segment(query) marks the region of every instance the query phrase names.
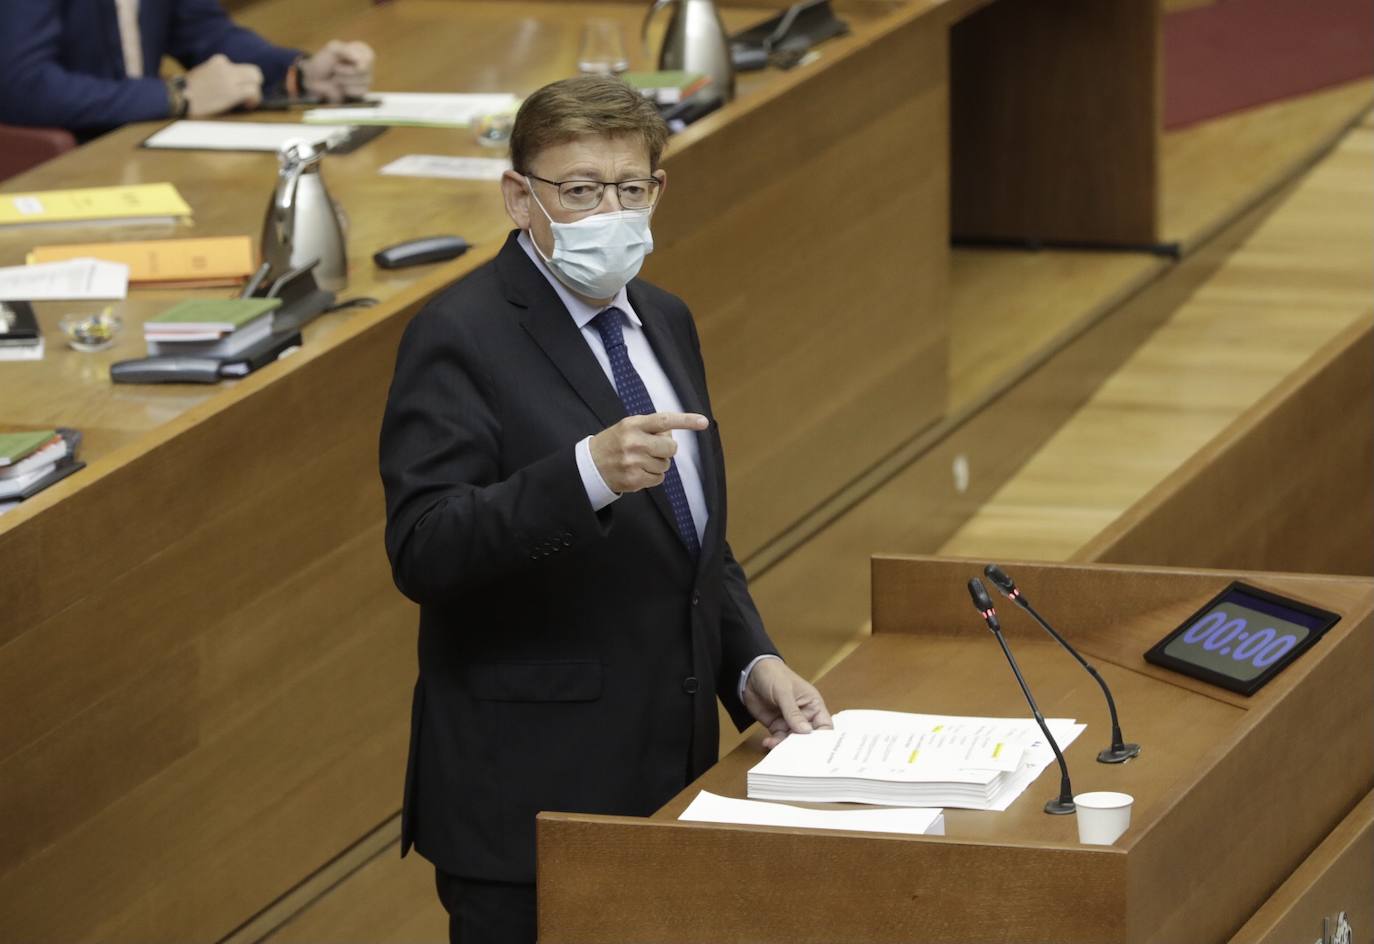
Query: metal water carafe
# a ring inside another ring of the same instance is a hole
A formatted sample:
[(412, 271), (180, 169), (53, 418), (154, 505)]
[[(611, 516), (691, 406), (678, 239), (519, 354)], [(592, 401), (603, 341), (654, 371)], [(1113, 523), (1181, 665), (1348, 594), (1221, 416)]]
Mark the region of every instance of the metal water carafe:
[(735, 96), (735, 75), (727, 34), (713, 0), (656, 0), (643, 21), (642, 35), (646, 43), (650, 21), (659, 10), (670, 5), (674, 7), (665, 34), (658, 61), (659, 70), (679, 70), (706, 75), (711, 79), (711, 90), (728, 101)]
[(338, 209), (326, 189), (320, 170), (325, 147), (301, 140), (284, 143), (278, 153), (279, 169), (277, 183), (266, 213), (261, 244), (263, 261), (270, 263), (273, 278), (318, 259), (313, 275), (320, 288), (336, 292), (345, 289), (347, 281), (347, 261), (343, 228)]

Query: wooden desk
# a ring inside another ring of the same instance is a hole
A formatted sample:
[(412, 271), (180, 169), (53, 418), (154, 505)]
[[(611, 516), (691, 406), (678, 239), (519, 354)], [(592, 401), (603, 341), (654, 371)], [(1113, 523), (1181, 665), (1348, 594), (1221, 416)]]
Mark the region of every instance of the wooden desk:
[[(827, 46), (825, 60), (804, 70), (744, 77), (739, 102), (674, 139), (664, 160), (671, 186), (654, 222), (658, 249), (644, 275), (685, 297), (694, 308), (713, 379), (713, 398), (731, 460), (733, 505), (740, 510), (732, 536), (738, 555), (747, 556), (900, 442), (939, 417), (944, 405), (946, 338), (943, 301), (947, 269), (943, 27), (911, 12), (903, 19), (856, 23), (856, 34)], [(463, 130), (395, 129), (355, 153), (326, 160), (325, 181), (349, 215), (350, 295), (373, 295), (391, 312), (399, 292), (429, 293), (494, 255), (510, 225), (495, 184), (382, 177), (377, 170), (403, 153), (490, 156)], [(595, 13), (621, 19), (627, 37), (637, 35), (638, 11), (629, 6), (409, 0), (367, 10), (340, 31), (367, 38), (379, 48), (379, 88), (528, 92), (571, 71), (584, 18)], [(273, 155), (151, 151), (134, 148), (153, 126), (132, 126), (9, 184), (15, 190), (171, 179), (197, 211), (196, 224), (152, 232), (83, 227), (0, 233), (0, 263), (19, 263), (35, 239), (65, 241), (256, 232), (276, 173)], [(13, 427), (71, 424), (88, 432), (87, 460), (97, 460), (195, 406), (232, 398), (232, 388), (110, 388), (107, 365), (142, 353), (141, 323), (176, 296), (141, 291), (119, 308), (127, 327), (119, 345), (97, 356), (63, 350), (54, 325), (60, 314), (83, 306), (39, 306), (51, 344), (47, 362), (6, 367), (16, 394), (0, 405), (0, 423)], [(389, 273), (374, 268), (370, 254), (388, 243), (430, 232), (459, 232), (478, 247), (464, 260), (436, 269)], [(325, 319), (305, 336), (311, 348), (332, 344), (346, 318)], [(731, 9), (726, 15), (736, 26), (769, 15), (765, 9)], [(894, 177), (888, 170), (914, 158), (918, 172)], [(491, 49), (514, 50), (508, 60), (491, 62)], [(818, 374), (838, 378), (823, 387), (813, 382)]]
[[(354, 154), (326, 161), (326, 182), (350, 216), (350, 294), (377, 296), (376, 309), (324, 318), (308, 329), (303, 351), (244, 380), (214, 388), (111, 387), (108, 363), (142, 354), (141, 322), (175, 296), (137, 291), (121, 308), (127, 332), (113, 351), (87, 356), (61, 349), (54, 322), (70, 305), (39, 306), (50, 348), (44, 363), (4, 365), (0, 422), (12, 428), (67, 424), (86, 430), (88, 468), (0, 519), (6, 620), (0, 627), (0, 683), (8, 709), (0, 725), (0, 939), (34, 941), (217, 940), (397, 810), (406, 737), (415, 612), (393, 589), (382, 551), (376, 436), (397, 342), (407, 320), (437, 289), (492, 257), (507, 226), (493, 185), (380, 177), (376, 169), (402, 153), (482, 154), (464, 131), (394, 130)], [(944, 403), (948, 213), (948, 26), (978, 0), (914, 1), (884, 16), (850, 12), (854, 35), (827, 44), (817, 64), (744, 79), (738, 101), (676, 138), (664, 159), (672, 191), (654, 222), (659, 249), (645, 275), (688, 298), (698, 318), (732, 475), (732, 543), (743, 558), (938, 415)], [(339, 23), (300, 24), (281, 40), (309, 47), (335, 34), (366, 39), (380, 49), (378, 87), (528, 91), (572, 70), (581, 23), (589, 14), (620, 17), (633, 37), (640, 11), (628, 6), (402, 0)], [(272, 156), (135, 151), (148, 126), (125, 129), (7, 184), (10, 191), (172, 179), (198, 212), (194, 229), (9, 231), (0, 235), (0, 263), (17, 263), (33, 242), (255, 232), (276, 171)], [(436, 268), (387, 274), (371, 267), (373, 250), (409, 236), (448, 231), (477, 244), (466, 258)], [(735, 26), (766, 11), (728, 10)]]
[[(0, 422), (22, 427), (63, 422), (87, 430), (89, 468), (0, 519), (0, 558), (7, 562), (6, 621), (0, 629), (0, 683), (10, 707), (0, 731), (0, 938), (20, 940), (212, 940), (223, 935), (394, 812), (399, 802), (416, 614), (392, 587), (382, 551), (376, 436), (397, 340), (411, 313), (438, 288), (493, 255), (507, 226), (493, 185), (382, 178), (376, 169), (403, 152), (481, 154), (465, 132), (396, 129), (355, 154), (327, 160), (326, 181), (350, 215), (351, 290), (381, 299), (376, 309), (321, 319), (297, 356), (220, 389), (110, 387), (108, 363), (141, 353), (141, 321), (173, 296), (139, 291), (122, 307), (127, 333), (112, 352), (81, 356), (56, 344), (55, 319), (66, 306), (40, 306), (51, 354), (39, 365), (6, 365)], [(772, 507), (742, 542), (758, 545), (789, 509), (762, 490), (821, 493), (936, 413), (943, 399), (944, 150), (943, 29), (913, 11), (855, 31), (815, 66), (746, 83), (740, 101), (675, 140), (665, 161), (678, 201), (664, 203), (653, 278), (687, 294), (699, 314), (733, 469), (760, 468), (771, 451), (787, 457), (772, 477), (733, 482), (736, 508)], [(380, 47), (380, 86), (529, 90), (571, 70), (582, 19), (591, 12), (637, 19), (631, 7), (406, 2), (366, 10), (348, 32)], [(11, 190), (172, 179), (198, 211), (195, 234), (256, 232), (275, 171), (272, 156), (135, 151), (146, 128), (128, 128), (12, 183)], [(909, 214), (919, 222), (865, 241), (865, 202), (815, 199), (851, 179), (880, 180), (886, 163), (920, 143), (934, 153), (925, 172), (882, 190), (888, 214)], [(382, 274), (367, 259), (378, 246), (420, 233), (460, 231), (478, 246), (465, 259), (434, 269)], [(0, 235), (0, 262), (18, 262), (35, 238), (63, 241), (136, 233), (77, 227)], [(871, 96), (884, 69), (914, 69), (913, 81)], [(853, 382), (816, 385), (818, 351), (839, 371)], [(886, 356), (884, 370), (861, 369), (863, 336)], [(817, 317), (843, 313), (844, 332), (817, 337)], [(808, 107), (828, 95), (833, 107), (809, 118)], [(885, 288), (870, 299), (862, 289), (869, 277)], [(754, 242), (762, 263), (741, 270)], [(794, 407), (779, 417), (777, 397)]]
[[(1135, 797), (1130, 828), (1111, 846), (1079, 845), (1074, 816), (1047, 816), (1042, 809), (1059, 784), (1053, 764), (1003, 813), (947, 809), (944, 837), (921, 837), (678, 822), (676, 818), (700, 789), (742, 798), (748, 771), (762, 755), (756, 739), (741, 746), (648, 819), (541, 813), (539, 828), (540, 940), (552, 944), (603, 942), (911, 942), (1000, 941), (1109, 944), (1219, 944), (1232, 936), (1374, 786), (1374, 755), (1368, 743), (1374, 696), (1363, 678), (1374, 652), (1374, 579), (1018, 563), (1006, 565), (1020, 585), (1099, 669), (1114, 689), (1124, 733), (1144, 747), (1138, 759), (1118, 766), (1096, 764), (1095, 755), (1110, 740), (1102, 696), (1080, 668), (1023, 615), (1004, 613), (1004, 631), (1046, 717), (1074, 717), (1089, 727), (1065, 752), (1075, 791), (1119, 790)], [(965, 715), (1025, 716), (1025, 703), (1005, 661), (970, 604), (964, 583), (980, 566), (967, 560), (893, 557), (873, 560), (873, 635), (818, 682), (832, 709), (875, 707)], [(1252, 697), (1243, 697), (1147, 664), (1143, 652), (1236, 577), (1333, 608), (1343, 619), (1317, 645)], [(1341, 866), (1342, 889), (1369, 888), (1374, 866), (1357, 858)]]

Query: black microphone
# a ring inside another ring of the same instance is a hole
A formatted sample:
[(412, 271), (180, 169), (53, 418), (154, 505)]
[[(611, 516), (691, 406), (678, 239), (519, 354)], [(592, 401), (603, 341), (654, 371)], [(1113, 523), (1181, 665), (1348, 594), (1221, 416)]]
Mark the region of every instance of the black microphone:
[(1107, 701), (1111, 723), (1111, 745), (1098, 754), (1097, 758), (1100, 763), (1119, 764), (1137, 756), (1141, 749), (1137, 743), (1124, 743), (1114, 699), (1106, 683), (1097, 670), (1082, 657), (1080, 653), (1037, 612), (1009, 576), (996, 564), (987, 564), (983, 572), (1004, 595), (1027, 611), (1041, 627), (1055, 639), (1099, 684)]
[(968, 580), (968, 589), (973, 602), (997, 640), (1019, 684), (1037, 722), (1053, 750), (1061, 771), (1060, 793), (1058, 797), (1047, 802), (1044, 807), (1046, 813), (1060, 815), (1075, 812), (1075, 807), (1067, 765), (1062, 753), (1036, 704), (1024, 678), (1002, 635), (995, 608), (982, 582), (976, 577)]

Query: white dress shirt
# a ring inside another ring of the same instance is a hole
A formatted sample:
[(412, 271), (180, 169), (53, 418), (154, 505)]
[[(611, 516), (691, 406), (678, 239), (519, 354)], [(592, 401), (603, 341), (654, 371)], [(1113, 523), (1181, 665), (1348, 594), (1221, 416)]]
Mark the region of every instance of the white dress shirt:
[(126, 72), (129, 78), (140, 78), (144, 76), (141, 34), (138, 19), (140, 0), (114, 0)]
[[(683, 412), (681, 401), (655, 355), (642, 327), (642, 321), (631, 305), (624, 287), (606, 306), (592, 306), (577, 297), (552, 273), (536, 251), (527, 232), (521, 232), (518, 242), (558, 294), (613, 388), (614, 382), (611, 365), (599, 332), (591, 322), (605, 308), (616, 307), (627, 315), (622, 324), (628, 356), (642, 380), (657, 411), (664, 412)], [(677, 466), (699, 541), (703, 538), (709, 514), (705, 501), (700, 468), (700, 458), (695, 432), (690, 430), (672, 430), (678, 448), (674, 460)], [(594, 510), (599, 510), (621, 497), (606, 485), (590, 455), (590, 436), (576, 445), (577, 463), (588, 498)]]
[[(604, 308), (617, 307), (626, 314), (623, 332), (628, 356), (642, 380), (656, 409), (663, 412), (682, 412), (681, 402), (657, 359), (643, 330), (641, 320), (629, 302), (626, 289), (622, 288), (607, 306), (592, 306), (578, 298), (552, 273), (535, 248), (527, 232), (522, 231), (517, 241), (562, 300), (613, 388), (614, 384), (612, 369), (599, 332), (591, 322)], [(700, 472), (699, 454), (695, 432), (688, 430), (673, 430), (672, 434), (679, 448), (674, 456), (699, 540), (703, 537), (708, 518)], [(590, 436), (576, 444), (576, 459), (586, 494), (594, 510), (599, 510), (621, 497), (606, 485), (590, 454)], [(750, 674), (759, 661), (779, 657), (768, 654), (754, 658), (739, 675), (737, 693), (741, 701)]]

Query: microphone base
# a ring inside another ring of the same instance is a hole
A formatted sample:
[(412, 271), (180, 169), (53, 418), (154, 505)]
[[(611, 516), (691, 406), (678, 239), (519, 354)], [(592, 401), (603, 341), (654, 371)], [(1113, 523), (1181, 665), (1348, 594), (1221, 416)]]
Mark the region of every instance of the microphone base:
[(1101, 751), (1097, 756), (1098, 762), (1106, 764), (1121, 764), (1139, 755), (1141, 749), (1139, 744), (1127, 743), (1119, 746), (1112, 746)]
[(1072, 800), (1065, 800), (1061, 798), (1057, 798), (1047, 802), (1044, 807), (1044, 812), (1051, 815), (1065, 815), (1075, 813), (1076, 807)]

